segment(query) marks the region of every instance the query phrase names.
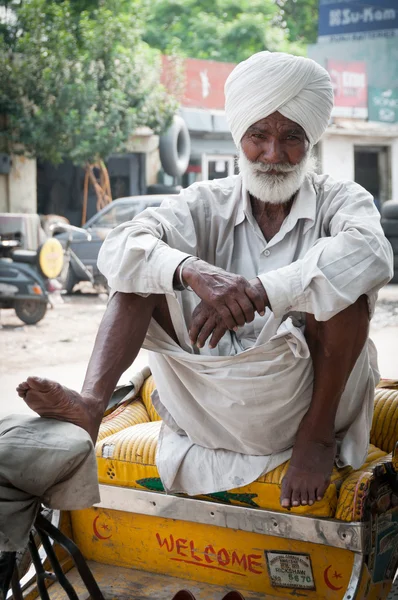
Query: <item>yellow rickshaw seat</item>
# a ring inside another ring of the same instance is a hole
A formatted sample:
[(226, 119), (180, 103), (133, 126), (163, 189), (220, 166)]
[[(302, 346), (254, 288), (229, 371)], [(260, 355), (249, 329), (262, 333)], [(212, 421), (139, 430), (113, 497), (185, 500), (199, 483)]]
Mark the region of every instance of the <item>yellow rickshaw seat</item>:
[[(157, 442), (161, 425), (161, 420), (151, 401), (151, 395), (156, 386), (151, 375), (145, 381), (135, 399), (118, 407), (103, 419), (96, 447), (99, 478), (99, 483), (162, 492), (163, 488), (156, 466)], [(347, 521), (360, 520), (363, 500), (369, 489), (375, 466), (382, 465), (391, 460), (391, 455), (387, 455), (387, 451), (391, 451), (398, 436), (398, 390), (381, 388), (376, 390), (375, 411), (368, 454), (364, 466), (354, 471), (350, 466), (340, 469), (334, 468), (331, 477), (331, 482), (323, 499), (312, 506), (301, 506), (290, 510), (294, 513), (333, 518)], [(200, 497), (204, 499), (242, 506), (246, 506), (286, 512), (280, 505), (279, 499), (281, 483), (289, 465), (289, 460), (247, 486)], [(397, 461), (397, 453), (392, 460), (394, 465)]]

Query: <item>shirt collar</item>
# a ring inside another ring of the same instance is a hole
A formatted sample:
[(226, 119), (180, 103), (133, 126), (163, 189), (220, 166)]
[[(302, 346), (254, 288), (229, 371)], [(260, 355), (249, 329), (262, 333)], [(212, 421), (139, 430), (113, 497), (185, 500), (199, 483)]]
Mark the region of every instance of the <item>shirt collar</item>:
[[(285, 222), (289, 230), (293, 229), (300, 218), (306, 220), (303, 233), (305, 233), (312, 227), (315, 222), (316, 216), (316, 193), (311, 175), (306, 177), (297, 194), (288, 217)], [(241, 178), (241, 199), (237, 212), (235, 222), (235, 226), (241, 224), (252, 212), (248, 192)]]

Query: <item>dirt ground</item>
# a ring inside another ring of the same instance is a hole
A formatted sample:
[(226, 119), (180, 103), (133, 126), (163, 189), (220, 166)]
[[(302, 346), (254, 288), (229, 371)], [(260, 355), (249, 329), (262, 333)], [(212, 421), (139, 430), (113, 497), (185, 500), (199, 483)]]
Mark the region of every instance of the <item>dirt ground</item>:
[[(26, 405), (16, 396), (15, 389), (17, 384), (31, 374), (52, 378), (74, 389), (79, 389), (83, 380), (85, 371), (93, 346), (97, 330), (106, 307), (107, 296), (94, 294), (88, 287), (83, 288), (83, 292), (69, 296), (61, 296), (53, 309), (49, 309), (44, 319), (35, 326), (24, 325), (11, 310), (0, 310), (0, 343), (2, 358), (0, 365), (1, 392), (0, 397), (0, 416), (14, 412), (26, 412)], [(382, 376), (388, 378), (398, 378), (398, 285), (389, 285), (381, 291), (371, 329), (371, 336), (375, 343), (379, 353), (379, 363)], [(147, 362), (147, 353), (142, 350), (131, 371), (142, 368)], [(129, 379), (127, 373), (122, 381)]]
[(87, 361), (91, 352), (99, 325), (106, 307), (107, 296), (90, 293), (60, 297), (54, 308), (48, 310), (43, 320), (33, 326), (26, 325), (20, 321), (13, 310), (1, 310), (0, 315), (0, 339), (3, 350), (3, 357), (0, 368), (0, 375), (9, 374), (14, 371), (20, 371), (22, 366), (28, 366), (31, 370), (44, 365), (49, 366)]

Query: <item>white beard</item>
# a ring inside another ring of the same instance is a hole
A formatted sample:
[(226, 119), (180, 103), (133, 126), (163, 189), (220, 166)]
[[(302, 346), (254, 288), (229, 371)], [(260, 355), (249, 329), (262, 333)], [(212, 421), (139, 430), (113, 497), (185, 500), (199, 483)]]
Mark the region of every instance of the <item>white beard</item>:
[[(245, 186), (249, 193), (260, 201), (272, 204), (282, 204), (288, 202), (301, 186), (305, 178), (308, 173), (316, 170), (317, 160), (309, 150), (299, 164), (293, 165), (288, 163), (282, 164), (265, 164), (261, 162), (252, 162), (247, 158), (242, 149), (240, 149), (238, 164)], [(277, 171), (277, 174), (272, 174), (268, 171)]]

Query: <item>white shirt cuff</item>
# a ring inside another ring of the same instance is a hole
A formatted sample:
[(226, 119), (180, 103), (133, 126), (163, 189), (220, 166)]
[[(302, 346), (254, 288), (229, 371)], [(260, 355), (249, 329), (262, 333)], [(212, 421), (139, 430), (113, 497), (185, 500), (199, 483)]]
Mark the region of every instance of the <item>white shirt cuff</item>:
[(303, 305), (305, 302), (301, 286), (300, 267), (292, 263), (291, 265), (263, 274), (258, 275), (258, 278), (261, 282), (267, 294), (271, 309), (276, 317), (282, 317), (287, 313), (293, 310), (303, 310)]

